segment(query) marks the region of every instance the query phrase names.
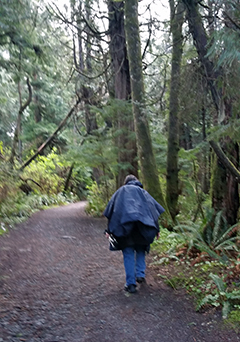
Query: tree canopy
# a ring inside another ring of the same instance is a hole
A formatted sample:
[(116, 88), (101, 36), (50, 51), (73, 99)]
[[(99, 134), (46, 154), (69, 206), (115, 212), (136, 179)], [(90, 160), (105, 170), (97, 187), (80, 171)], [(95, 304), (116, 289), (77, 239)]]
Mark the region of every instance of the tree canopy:
[[(185, 172), (194, 172), (201, 193), (212, 195), (212, 206), (218, 211), (227, 205), (219, 198), (225, 198), (224, 193), (217, 195), (212, 182), (214, 163), (208, 161), (214, 149), (218, 166), (221, 162), (226, 170), (226, 180), (230, 175), (236, 180), (234, 202), (239, 203), (237, 186), (239, 175), (238, 165), (239, 121), (238, 115), (239, 101), (238, 90), (239, 68), (238, 42), (239, 20), (239, 5), (237, 1), (198, 3), (192, 0), (179, 2), (171, 1), (160, 9), (151, 1), (133, 2), (139, 22), (135, 32), (130, 33), (126, 42), (125, 31), (132, 30), (133, 26), (127, 19), (126, 5), (124, 1), (72, 1), (63, 4), (52, 1), (45, 2), (19, 1), (2, 1), (1, 11), (0, 41), (1, 88), (0, 92), (1, 110), (0, 137), (4, 152), (4, 160), (21, 171), (39, 155), (47, 155), (55, 146), (59, 154), (71, 162), (77, 157), (80, 163), (86, 164), (93, 169), (93, 178), (100, 184), (103, 179), (119, 179), (116, 186), (120, 186), (125, 174), (131, 171), (140, 177), (148, 188), (154, 178), (151, 174), (156, 160), (157, 174), (163, 188), (167, 187), (167, 200), (173, 220), (182, 211), (180, 202), (189, 184), (184, 176)], [(150, 140), (139, 140), (139, 133), (149, 126)], [(227, 152), (224, 141), (231, 141), (234, 147)], [(134, 75), (134, 69), (131, 60), (140, 67), (138, 74)], [(148, 161), (149, 153), (153, 147), (153, 161)], [(142, 115), (132, 115), (138, 106)], [(238, 203), (232, 221), (237, 221)], [(137, 151), (134, 145), (135, 134), (138, 142)], [(139, 40), (139, 52), (133, 44)], [(142, 83), (140, 91), (135, 88)], [(128, 60), (132, 66), (129, 71)], [(191, 162), (197, 167), (192, 169)], [(190, 160), (188, 151), (192, 151)]]

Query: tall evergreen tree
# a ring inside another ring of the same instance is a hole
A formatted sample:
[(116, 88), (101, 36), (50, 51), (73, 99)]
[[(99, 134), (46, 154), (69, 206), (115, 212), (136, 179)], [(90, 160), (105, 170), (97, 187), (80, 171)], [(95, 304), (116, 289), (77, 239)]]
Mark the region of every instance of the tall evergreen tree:
[[(129, 62), (127, 57), (126, 42), (124, 24), (124, 2), (122, 1), (117, 2), (113, 1), (108, 1), (109, 21), (109, 32), (111, 40), (109, 45), (110, 49), (112, 67), (114, 75), (114, 95), (116, 99), (129, 103), (131, 96), (131, 90), (129, 70)], [(137, 156), (136, 141), (134, 133), (134, 126), (132, 113), (128, 111), (128, 106), (122, 106), (117, 110), (116, 121), (116, 127), (119, 132), (117, 135), (118, 159), (119, 169), (117, 179), (117, 187), (121, 186), (127, 174), (133, 174), (138, 177), (138, 167)]]
[(138, 0), (129, 0), (125, 2), (125, 29), (127, 44), (127, 48), (130, 70), (130, 74), (132, 94), (133, 111), (137, 141), (138, 153), (141, 170), (141, 174), (145, 186), (149, 193), (154, 196), (159, 203), (166, 209), (165, 199), (161, 190), (152, 144), (148, 121), (148, 116), (146, 112), (146, 108), (142, 68), (141, 49), (141, 44), (139, 31), (138, 12)]
[(169, 210), (173, 219), (174, 219), (178, 213), (178, 202), (179, 190), (178, 171), (179, 167), (178, 163), (179, 141), (179, 96), (181, 67), (181, 63), (183, 48), (183, 41), (182, 28), (184, 17), (184, 7), (181, 1), (175, 5), (175, 0), (169, 0), (171, 15), (172, 50), (171, 73), (171, 81), (169, 105), (169, 113), (168, 136), (167, 166), (167, 186), (166, 199)]

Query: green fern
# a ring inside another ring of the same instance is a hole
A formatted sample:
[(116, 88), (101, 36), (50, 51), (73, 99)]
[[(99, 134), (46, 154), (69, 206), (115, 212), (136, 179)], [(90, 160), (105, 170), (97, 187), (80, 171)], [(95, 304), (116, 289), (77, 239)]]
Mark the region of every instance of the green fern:
[[(175, 231), (173, 234), (183, 241), (187, 244), (189, 250), (193, 247), (195, 247), (201, 251), (208, 253), (211, 258), (217, 259), (224, 263), (226, 262), (229, 257), (231, 257), (231, 252), (235, 252), (239, 250), (239, 247), (236, 242), (237, 238), (233, 234), (234, 230), (239, 224), (239, 223), (232, 226), (228, 228), (227, 223), (223, 216), (221, 211), (217, 213), (215, 218), (213, 221), (213, 211), (209, 211), (206, 216), (206, 218), (201, 224), (191, 223), (183, 225), (179, 225), (175, 227)], [(211, 222), (214, 222), (213, 228)]]
[(212, 239), (211, 243), (214, 247), (215, 246), (220, 234), (221, 234), (221, 229), (222, 229), (221, 225), (222, 221), (222, 213), (221, 211), (217, 213), (214, 223), (214, 227), (212, 233)]
[(209, 275), (210, 277), (215, 283), (220, 293), (223, 292), (225, 292), (226, 288), (226, 284), (223, 281), (219, 276), (212, 273)]
[(230, 292), (227, 292), (227, 287), (226, 283), (224, 283), (223, 279), (218, 276), (218, 275), (211, 273), (209, 276), (214, 282), (217, 287), (217, 294), (214, 295), (210, 294), (206, 295), (200, 302), (197, 307), (197, 311), (198, 310), (207, 304), (209, 304), (213, 306), (222, 306), (222, 318), (225, 319), (227, 318), (232, 308), (235, 301), (239, 302), (240, 300), (240, 290), (234, 290)]

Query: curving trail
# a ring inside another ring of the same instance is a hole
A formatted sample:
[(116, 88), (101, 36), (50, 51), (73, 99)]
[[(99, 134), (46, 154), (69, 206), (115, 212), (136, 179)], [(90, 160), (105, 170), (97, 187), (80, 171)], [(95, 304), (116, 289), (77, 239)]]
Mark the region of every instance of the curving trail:
[[(167, 287), (154, 276), (154, 271), (148, 268), (147, 273), (147, 284), (141, 285), (137, 294), (128, 294), (123, 291), (125, 279), (121, 252), (110, 252), (103, 232), (106, 227), (106, 220), (88, 217), (84, 212), (85, 201), (65, 206), (38, 212), (26, 222), (19, 225), (7, 235), (0, 238), (0, 342), (17, 342), (21, 341), (34, 342), (116, 342), (213, 342), (240, 341), (238, 335), (233, 331), (224, 330), (219, 313), (200, 314), (195, 312), (191, 300), (181, 292), (177, 292)], [(146, 261), (152, 260), (150, 254)]]

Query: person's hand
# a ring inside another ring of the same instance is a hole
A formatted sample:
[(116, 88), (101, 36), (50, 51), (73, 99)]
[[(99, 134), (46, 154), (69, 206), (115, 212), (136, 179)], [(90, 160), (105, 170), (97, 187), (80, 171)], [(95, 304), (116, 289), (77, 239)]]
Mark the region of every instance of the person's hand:
[(156, 240), (158, 240), (160, 236), (160, 235), (159, 231), (156, 236)]
[(106, 232), (105, 231), (105, 235), (107, 239), (108, 239), (110, 235)]

